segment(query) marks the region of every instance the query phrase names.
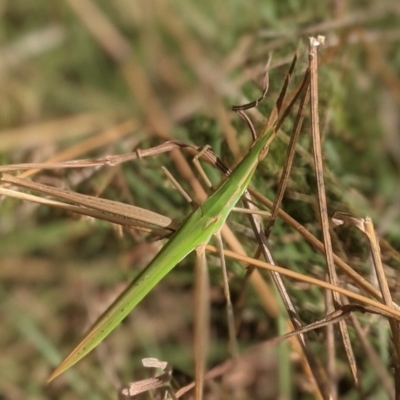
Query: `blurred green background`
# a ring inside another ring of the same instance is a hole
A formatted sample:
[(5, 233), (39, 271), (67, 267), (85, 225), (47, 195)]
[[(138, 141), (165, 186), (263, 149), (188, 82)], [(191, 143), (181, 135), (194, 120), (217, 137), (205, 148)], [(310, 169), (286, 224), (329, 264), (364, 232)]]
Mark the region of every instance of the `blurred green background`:
[[(396, 1), (367, 1), (321, 0), (260, 1), (120, 0), (0, 1), (0, 164), (71, 160), (131, 152), (135, 147), (146, 148), (172, 138), (201, 146), (208, 144), (232, 166), (244, 155), (251, 138), (242, 122), (229, 108), (259, 97), (267, 54), (272, 53), (269, 93), (259, 112), (250, 114), (257, 128), (269, 115), (297, 46), (300, 56), (291, 88), (299, 83), (307, 65), (307, 37), (323, 33), (327, 40), (320, 59), (320, 115), (330, 212), (340, 210), (373, 217), (377, 232), (395, 248), (400, 249), (400, 139), (399, 130), (400, 78), (400, 3)], [(132, 276), (150, 260), (159, 249), (159, 244), (134, 231), (123, 236), (106, 222), (82, 220), (71, 214), (5, 197), (0, 206), (0, 399), (101, 399), (116, 398), (120, 385), (147, 375), (140, 363), (141, 357), (161, 357), (189, 375), (192, 367), (192, 257), (178, 267), (110, 338), (98, 352), (89, 356), (68, 374), (46, 387), (44, 383), (50, 372), (80, 338), (84, 330)], [(85, 193), (130, 203), (182, 220), (191, 209), (166, 182), (159, 167), (166, 164), (187, 190), (190, 186), (168, 154), (109, 169), (41, 171), (42, 181)], [(318, 235), (311, 157), (309, 119), (307, 115), (293, 173), (284, 204), (286, 211)], [(301, 272), (313, 270), (323, 259), (279, 221), (273, 235), (277, 262)], [(253, 186), (273, 200), (292, 121), (290, 117)], [(249, 345), (276, 334), (275, 323), (264, 312), (254, 296), (249, 296), (247, 323), (241, 338)], [(368, 248), (356, 231), (339, 230), (336, 245), (357, 270), (369, 275)], [(216, 289), (212, 292), (216, 327), (213, 331), (212, 364), (223, 360), (226, 352), (224, 325), (218, 322), (224, 315), (218, 269), (211, 273)], [(320, 292), (297, 290), (293, 284), (294, 297), (305, 314), (323, 312), (323, 298)], [(277, 398), (277, 380), (263, 381), (267, 389), (252, 376), (242, 398)], [(286, 397), (313, 398), (296, 366), (288, 379)], [(362, 370), (368, 398), (386, 398), (374, 384), (376, 378), (365, 365)], [(341, 398), (358, 398), (344, 365), (340, 364)], [(397, 263), (389, 256), (384, 259), (392, 289), (397, 296)], [(383, 332), (375, 334), (383, 361), (389, 361)], [(242, 241), (254, 247), (239, 217), (236, 223)], [(255, 374), (272, 376), (278, 368), (275, 360)], [(221, 175), (208, 168), (212, 181), (218, 182)]]

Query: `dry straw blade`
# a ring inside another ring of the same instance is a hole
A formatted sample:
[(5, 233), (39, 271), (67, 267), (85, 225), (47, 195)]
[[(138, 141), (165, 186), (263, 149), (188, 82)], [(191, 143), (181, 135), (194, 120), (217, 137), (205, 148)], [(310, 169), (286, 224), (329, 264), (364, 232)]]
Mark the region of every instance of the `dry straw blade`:
[[(3, 182), (15, 185), (21, 187), (34, 190), (66, 201), (89, 209), (100, 211), (109, 215), (121, 217), (127, 220), (124, 226), (130, 223), (134, 225), (165, 228), (176, 229), (177, 225), (169, 218), (148, 210), (128, 204), (106, 199), (81, 194), (67, 190), (46, 185), (15, 177), (8, 174), (3, 174), (1, 178)], [(80, 213), (84, 213), (83, 209)]]

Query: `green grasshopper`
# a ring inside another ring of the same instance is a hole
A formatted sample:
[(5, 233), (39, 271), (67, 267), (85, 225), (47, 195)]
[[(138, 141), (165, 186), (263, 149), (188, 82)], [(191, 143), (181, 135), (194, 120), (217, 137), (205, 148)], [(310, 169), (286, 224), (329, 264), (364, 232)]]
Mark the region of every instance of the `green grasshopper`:
[[(80, 343), (54, 371), (49, 378), (48, 383), (82, 359), (108, 336), (149, 292), (184, 258), (195, 249), (199, 257), (204, 256), (205, 247), (213, 235), (218, 235), (228, 216), (247, 188), (258, 165), (267, 155), (269, 148), (282, 121), (283, 117), (277, 122), (277, 115), (281, 107), (290, 77), (295, 65), (297, 57), (295, 56), (271, 117), (261, 135), (255, 139), (247, 154), (216, 191), (205, 200), (203, 204), (196, 209), (172, 235), (167, 243), (144, 270), (140, 273), (102, 315), (92, 327)], [(262, 95), (259, 99), (247, 105), (233, 108), (246, 119), (255, 138), (255, 132), (253, 126), (241, 111), (257, 105), (267, 92), (267, 85)], [(293, 102), (281, 113), (285, 116), (293, 103)]]
[(85, 356), (107, 337), (145, 296), (185, 257), (194, 250), (205, 246), (210, 240), (213, 235), (219, 232), (231, 211), (243, 194), (250, 182), (258, 163), (265, 158), (268, 152), (269, 146), (274, 137), (274, 128), (269, 128), (254, 142), (249, 152), (217, 190), (199, 207), (192, 213), (175, 233), (147, 267), (140, 273), (98, 320), (79, 344), (51, 375), (49, 382), (69, 368)]

